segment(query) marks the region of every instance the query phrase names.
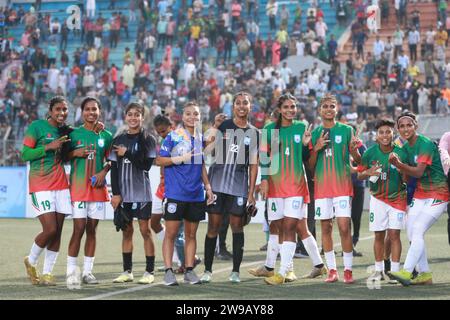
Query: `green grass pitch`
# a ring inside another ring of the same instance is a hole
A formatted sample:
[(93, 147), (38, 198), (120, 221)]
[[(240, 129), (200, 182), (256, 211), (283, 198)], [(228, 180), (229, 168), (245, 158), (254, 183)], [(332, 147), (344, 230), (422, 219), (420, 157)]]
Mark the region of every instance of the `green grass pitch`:
[[(0, 299), (23, 299), (27, 300), (46, 299), (133, 299), (166, 300), (189, 299), (195, 300), (210, 299), (240, 300), (245, 299), (385, 299), (391, 300), (406, 299), (450, 299), (450, 248), (448, 241), (446, 225), (447, 217), (446, 212), (428, 232), (426, 236), (429, 262), (433, 273), (434, 284), (430, 286), (419, 286), (403, 287), (382, 282), (380, 289), (369, 288), (366, 282), (368, 271), (373, 264), (373, 236), (368, 230), (367, 211), (363, 215), (361, 235), (357, 249), (363, 253), (363, 257), (354, 257), (354, 284), (346, 285), (342, 281), (332, 284), (325, 284), (323, 278), (308, 280), (300, 280), (280, 286), (274, 287), (264, 284), (263, 279), (251, 276), (246, 270), (262, 263), (266, 254), (257, 249), (266, 241), (260, 224), (251, 224), (245, 228), (245, 252), (240, 274), (242, 283), (233, 285), (227, 280), (232, 266), (232, 261), (222, 261), (215, 259), (213, 267), (213, 278), (211, 284), (194, 286), (182, 283), (182, 277), (178, 287), (167, 287), (162, 284), (163, 272), (155, 272), (155, 284), (144, 286), (135, 283), (113, 284), (112, 280), (122, 271), (121, 246), (121, 233), (116, 232), (112, 221), (101, 221), (98, 228), (96, 258), (93, 272), (101, 284), (94, 286), (83, 286), (81, 290), (69, 291), (65, 285), (65, 275), (67, 248), (72, 229), (72, 220), (66, 220), (64, 228), (61, 249), (54, 271), (57, 281), (57, 287), (48, 287), (32, 286), (26, 275), (23, 259), (28, 253), (34, 237), (40, 230), (40, 223), (34, 219), (0, 219)], [(145, 268), (142, 240), (135, 223), (133, 266), (135, 278), (139, 279)], [(294, 259), (295, 273), (299, 276), (308, 273), (312, 267), (309, 258)], [(206, 228), (206, 223), (200, 223), (198, 235), (198, 253), (203, 259), (204, 239)], [(162, 265), (161, 242), (156, 239), (156, 266)], [(402, 258), (403, 263), (409, 246), (404, 230), (402, 236), (403, 249)], [(334, 237), (336, 250), (340, 253), (339, 239), (335, 224)], [(338, 270), (343, 277), (343, 266), (342, 257), (337, 256)], [(196, 270), (200, 277), (203, 271), (203, 265), (199, 265)], [(227, 241), (229, 250), (232, 242), (230, 230)], [(39, 262), (39, 271), (42, 272), (43, 254)], [(83, 255), (81, 250), (78, 263), (82, 264)], [(320, 229), (318, 235), (320, 240)]]

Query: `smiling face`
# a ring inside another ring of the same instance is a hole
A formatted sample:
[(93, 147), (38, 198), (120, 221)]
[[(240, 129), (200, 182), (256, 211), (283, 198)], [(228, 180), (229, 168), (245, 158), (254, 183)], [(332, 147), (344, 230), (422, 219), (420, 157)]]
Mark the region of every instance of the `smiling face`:
[(398, 122), (398, 130), (402, 138), (408, 140), (415, 136), (416, 134), (417, 125), (412, 118), (408, 117), (402, 117)]
[(130, 108), (127, 112), (125, 116), (125, 121), (127, 124), (130, 130), (137, 131), (141, 128), (143, 120), (143, 116), (141, 112), (136, 108)]
[(65, 122), (67, 118), (68, 114), (68, 106), (66, 102), (57, 102), (50, 110), (50, 121), (57, 126), (62, 126)]
[(86, 103), (82, 112), (82, 115), (85, 123), (95, 124), (98, 120), (100, 116), (100, 109), (96, 101), (91, 100)]
[(250, 112), (251, 108), (251, 103), (249, 98), (248, 95), (243, 94), (239, 94), (235, 99), (233, 106), (233, 113), (235, 117), (240, 118), (247, 118)]
[(286, 99), (281, 105), (279, 109), (282, 119), (283, 120), (287, 122), (292, 122), (297, 114), (297, 107), (295, 101), (294, 101), (290, 99)]
[(323, 120), (335, 120), (338, 109), (338, 105), (336, 100), (331, 98), (330, 99), (326, 99), (321, 102), (320, 111), (320, 116), (321, 116)]
[(188, 128), (194, 128), (196, 124), (196, 123), (200, 121), (200, 111), (198, 106), (196, 105), (189, 105), (184, 108), (182, 120), (185, 127)]
[(380, 127), (379, 127), (377, 131), (377, 140), (380, 145), (385, 146), (387, 147), (391, 145), (393, 140), (393, 128), (389, 127), (391, 126), (384, 125)]

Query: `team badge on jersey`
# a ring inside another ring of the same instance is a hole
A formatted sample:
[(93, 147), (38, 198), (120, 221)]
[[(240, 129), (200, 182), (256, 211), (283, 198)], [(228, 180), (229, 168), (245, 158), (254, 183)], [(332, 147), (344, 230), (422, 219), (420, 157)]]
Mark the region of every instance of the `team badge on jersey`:
[(250, 137), (246, 136), (245, 138), (244, 136), (244, 144), (248, 146), (249, 144), (250, 146), (250, 139), (251, 141)]
[(295, 143), (300, 143), (300, 139), (301, 141), (300, 136), (299, 134), (295, 134), (294, 137), (294, 138)]
[(397, 214), (397, 220), (399, 221), (403, 221), (404, 213), (400, 212), (398, 213)]
[(98, 146), (102, 148), (104, 147), (105, 143), (104, 139), (103, 138), (99, 138), (101, 139), (98, 139)]
[(177, 208), (177, 204), (175, 203), (168, 203), (167, 207), (167, 211), (170, 213), (174, 214), (176, 212)]
[(417, 163), (418, 157), (416, 154), (414, 157), (414, 162)]
[(293, 201), (292, 204), (292, 209), (297, 210), (300, 208), (300, 201)]
[(341, 209), (345, 209), (347, 206), (347, 201), (345, 200), (340, 200), (339, 202), (339, 206)]
[(242, 206), (244, 204), (243, 197), (238, 197), (237, 200), (237, 204), (238, 206)]
[(338, 145), (339, 144), (342, 142), (342, 136), (340, 135), (336, 135), (335, 137), (335, 141)]
[(102, 202), (97, 202), (97, 206), (96, 204), (97, 208), (97, 210), (103, 210), (104, 206), (104, 203)]

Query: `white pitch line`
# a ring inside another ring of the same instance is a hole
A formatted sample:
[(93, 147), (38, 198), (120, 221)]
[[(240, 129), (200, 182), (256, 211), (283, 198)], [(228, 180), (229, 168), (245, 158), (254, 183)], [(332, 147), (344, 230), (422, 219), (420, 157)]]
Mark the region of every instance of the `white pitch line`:
[[(126, 293), (138, 291), (142, 290), (159, 285), (164, 285), (164, 281), (160, 281), (160, 282), (148, 285), (144, 285), (142, 286), (125, 289), (103, 294), (101, 294), (90, 297), (79, 299), (80, 300), (96, 300), (109, 297)], [(241, 265), (241, 267), (247, 267), (258, 264), (264, 263), (264, 260), (260, 261), (259, 261), (248, 263)], [(232, 266), (231, 267), (223, 268), (218, 270), (213, 273), (216, 274), (231, 270)]]
[[(126, 289), (97, 295), (89, 297), (78, 299), (81, 300), (97, 300), (110, 297), (127, 293), (139, 291), (159, 285), (164, 285), (164, 281), (159, 281), (161, 282), (151, 284), (149, 285), (144, 285)], [(266, 260), (263, 260), (259, 261), (248, 263), (241, 265), (241, 267), (249, 267), (258, 264), (264, 263), (265, 261)], [(228, 267), (226, 268), (218, 269), (218, 270), (213, 273), (215, 274), (222, 273), (226, 271), (228, 271), (232, 269), (232, 267)], [(374, 236), (370, 236), (362, 238), (361, 237), (360, 241), (368, 240), (374, 238)], [(341, 246), (341, 244), (339, 243), (334, 245), (334, 248)]]

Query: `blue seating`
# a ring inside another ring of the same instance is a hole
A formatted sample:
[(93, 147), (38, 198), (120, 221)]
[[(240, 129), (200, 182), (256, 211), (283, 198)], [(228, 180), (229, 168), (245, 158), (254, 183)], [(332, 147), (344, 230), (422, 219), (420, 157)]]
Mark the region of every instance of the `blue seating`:
[[(117, 48), (110, 50), (110, 63), (114, 63), (121, 68), (123, 64), (123, 55), (127, 46), (133, 51), (137, 37), (137, 29), (138, 25), (137, 21), (129, 22), (129, 32), (130, 38), (126, 39), (123, 29), (121, 32), (120, 39)], [(81, 1), (56, 1), (42, 2), (41, 11), (51, 13), (52, 19), (56, 17), (61, 21), (65, 21), (69, 15), (65, 11), (68, 6), (74, 4), (79, 4)], [(124, 14), (128, 15), (129, 0), (117, 0), (115, 6), (115, 10), (108, 10), (110, 0), (97, 0), (96, 5), (96, 14), (101, 13), (103, 17), (107, 18), (111, 17), (113, 11), (120, 11)], [(334, 33), (337, 39), (345, 28), (337, 26), (335, 9), (327, 3), (321, 3), (320, 5), (324, 13), (325, 20), (329, 29), (329, 33)], [(268, 18), (266, 15), (266, 8), (267, 0), (258, 1), (259, 5), (258, 16), (260, 31), (260, 37), (266, 40), (269, 32), (274, 38), (276, 31), (270, 31)], [(81, 41), (70, 33), (66, 51), (71, 61), (74, 53), (77, 48), (82, 46)], [(294, 21), (294, 11), (298, 2), (281, 1), (279, 5), (279, 12), (281, 9), (281, 4), (285, 3), (290, 12), (290, 16), (288, 24), (288, 31), (291, 31)], [(24, 25), (11, 27), (10, 31), (12, 35), (16, 40), (16, 46), (24, 30)], [(306, 30), (306, 14), (309, 4), (305, 2), (300, 4), (303, 10), (302, 19), (302, 29)], [(160, 48), (155, 50), (154, 56), (156, 61), (161, 61), (164, 54), (164, 49)], [(32, 3), (13, 3), (16, 10), (21, 4), (27, 12)], [(180, 6), (181, 0), (174, 1), (174, 12)], [(236, 46), (233, 46), (232, 59), (237, 58), (237, 53)], [(242, 12), (243, 18), (247, 19), (247, 11), (244, 4)], [(203, 13), (208, 14), (208, 8), (205, 7)]]

